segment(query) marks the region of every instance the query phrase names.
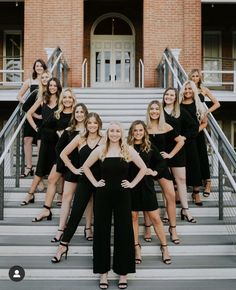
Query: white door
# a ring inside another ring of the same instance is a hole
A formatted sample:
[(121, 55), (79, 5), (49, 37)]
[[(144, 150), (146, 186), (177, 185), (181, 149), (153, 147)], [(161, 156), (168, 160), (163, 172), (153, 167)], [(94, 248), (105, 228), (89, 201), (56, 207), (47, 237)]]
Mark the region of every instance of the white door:
[[(4, 66), (3, 64), (4, 70), (21, 70), (22, 68), (22, 32), (20, 31), (4, 31)], [(7, 83), (18, 83), (22, 81), (22, 74), (18, 72), (14, 73), (10, 72), (12, 73), (4, 73), (3, 76), (3, 81)]]
[(113, 35), (111, 36), (94, 36), (92, 40), (91, 47), (91, 85), (94, 87), (134, 87), (134, 80), (135, 82), (134, 71), (135, 58), (134, 51), (134, 43), (133, 36), (117, 36)]

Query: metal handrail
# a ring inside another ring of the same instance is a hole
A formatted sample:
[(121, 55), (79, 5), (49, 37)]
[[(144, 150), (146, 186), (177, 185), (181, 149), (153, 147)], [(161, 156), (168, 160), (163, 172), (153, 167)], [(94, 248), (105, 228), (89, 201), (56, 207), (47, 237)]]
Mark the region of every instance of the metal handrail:
[[(3, 219), (3, 214), (4, 192), (4, 162), (6, 155), (16, 139), (17, 137), (17, 144), (21, 144), (20, 143), (19, 139), (20, 135), (19, 133), (21, 129), (26, 118), (26, 114), (21, 115), (21, 106), (19, 103), (0, 133), (0, 154), (1, 152), (0, 161), (0, 219)], [(69, 69), (67, 62), (63, 58), (63, 54), (60, 48), (58, 46), (52, 54), (49, 59), (47, 64), (52, 74), (55, 72), (57, 78), (61, 79), (62, 75), (62, 69), (63, 71), (63, 79), (61, 82), (63, 86), (67, 86), (67, 73)], [(15, 127), (13, 126), (18, 126), (14, 131), (14, 133), (7, 145), (5, 145), (5, 139), (7, 138), (7, 134)], [(19, 166), (17, 164), (16, 169), (16, 173), (15, 186), (19, 188)], [(19, 154), (17, 154), (16, 159), (19, 160)], [(17, 160), (18, 164), (21, 163)], [(29, 94), (26, 96), (29, 97)], [(23, 167), (23, 161), (22, 164)]]
[(87, 58), (85, 58), (82, 64), (82, 88), (83, 88), (87, 87), (88, 83), (88, 63)]
[(144, 64), (141, 58), (139, 60), (139, 88), (144, 88)]

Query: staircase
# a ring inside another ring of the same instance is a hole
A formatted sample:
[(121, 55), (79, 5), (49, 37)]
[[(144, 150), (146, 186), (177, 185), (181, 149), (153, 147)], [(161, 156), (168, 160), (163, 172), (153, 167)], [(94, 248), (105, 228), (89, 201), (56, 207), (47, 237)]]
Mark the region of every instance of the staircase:
[[(177, 208), (177, 228), (181, 241), (181, 245), (175, 245), (170, 242), (167, 225), (165, 227), (172, 261), (172, 265), (165, 265), (161, 260), (161, 254), (159, 248), (159, 242), (153, 233), (153, 239), (151, 243), (147, 243), (142, 239), (143, 229), (143, 216), (140, 212), (140, 239), (142, 246), (142, 263), (138, 265), (136, 273), (129, 275), (129, 289), (133, 290), (146, 288), (151, 290), (182, 289), (190, 290), (195, 289), (234, 290), (236, 283), (236, 253), (234, 244), (235, 236), (234, 231), (230, 230), (236, 225), (235, 211), (236, 205), (234, 194), (229, 190), (224, 193), (225, 206), (229, 206), (232, 211), (232, 217), (229, 211), (225, 211), (225, 218), (223, 222), (218, 219), (218, 194), (216, 184), (209, 198), (202, 197), (204, 207), (197, 207), (189, 199), (189, 206), (193, 215), (197, 220), (197, 224), (192, 224), (180, 220), (180, 208)], [(23, 200), (32, 180), (30, 177), (20, 181), (20, 188), (7, 186), (5, 193), (5, 201), (4, 220), (0, 222), (0, 290), (25, 289), (39, 290), (43, 289), (82, 290), (98, 289), (98, 276), (92, 273), (92, 243), (85, 240), (83, 236), (84, 220), (80, 224), (70, 246), (68, 260), (63, 259), (60, 264), (53, 264), (49, 261), (55, 253), (57, 246), (49, 242), (56, 232), (58, 226), (59, 210), (55, 203), (52, 208), (53, 220), (40, 222), (36, 224), (31, 222), (32, 218), (36, 216), (43, 204), (44, 193), (40, 192), (36, 195), (36, 204), (20, 207), (19, 203)], [(79, 101), (85, 103), (89, 110), (99, 113), (103, 121), (105, 130), (110, 120), (119, 120), (127, 130), (133, 120), (140, 119), (145, 120), (145, 116), (147, 105), (152, 99), (161, 98), (163, 89), (74, 89)], [(20, 282), (14, 282), (9, 279), (8, 274), (9, 268), (17, 264), (24, 268), (26, 274), (24, 280)], [(109, 276), (111, 280), (109, 289), (117, 289), (117, 276), (110, 271)], [(162, 207), (162, 195), (157, 187), (157, 197)], [(4, 181), (8, 186), (10, 177)]]

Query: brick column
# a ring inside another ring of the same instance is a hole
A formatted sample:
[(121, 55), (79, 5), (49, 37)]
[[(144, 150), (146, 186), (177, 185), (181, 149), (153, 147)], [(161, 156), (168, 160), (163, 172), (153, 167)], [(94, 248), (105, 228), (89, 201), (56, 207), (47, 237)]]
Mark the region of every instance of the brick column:
[(201, 32), (202, 28), (201, 27), (201, 0), (184, 0), (184, 5), (183, 9), (184, 15), (184, 21), (183, 26), (184, 24), (183, 43), (183, 48), (182, 63), (187, 73), (189, 73), (191, 69), (196, 68), (201, 68), (202, 53), (201, 46)]
[(201, 63), (201, 0), (160, 0), (156, 1), (152, 0), (144, 0), (143, 11), (143, 57), (145, 68), (145, 87), (152, 87), (157, 85), (157, 75), (156, 68), (160, 61), (162, 54), (166, 47), (173, 49), (181, 49), (180, 57), (180, 61), (186, 70), (195, 66), (199, 67)]
[(63, 0), (59, 1), (51, 0), (44, 1), (40, 0), (25, 0), (25, 45), (24, 49), (25, 53), (25, 70), (28, 71), (32, 69), (32, 64), (36, 58), (41, 57), (46, 60), (47, 58), (44, 48), (53, 48), (60, 46), (68, 63), (70, 68), (69, 79), (69, 85), (77, 86), (81, 86), (81, 65), (83, 57), (83, 0)]

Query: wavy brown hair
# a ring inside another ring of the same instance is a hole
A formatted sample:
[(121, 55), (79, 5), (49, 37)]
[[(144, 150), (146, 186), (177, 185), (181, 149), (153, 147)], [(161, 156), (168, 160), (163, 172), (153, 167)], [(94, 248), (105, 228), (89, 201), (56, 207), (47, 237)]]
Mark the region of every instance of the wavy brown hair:
[[(88, 110), (85, 104), (83, 103), (77, 103), (74, 107), (72, 112), (72, 116), (70, 122), (70, 128), (69, 126), (68, 130), (70, 133), (75, 131), (76, 130), (76, 126), (78, 122), (77, 121), (75, 118), (75, 113), (77, 108), (80, 107), (81, 107), (84, 113), (85, 117), (86, 120), (88, 114)], [(82, 123), (85, 123), (85, 119), (84, 122)]]
[(151, 143), (149, 139), (149, 136), (146, 124), (141, 120), (135, 120), (131, 125), (129, 129), (128, 136), (127, 140), (128, 144), (134, 147), (135, 141), (134, 134), (135, 126), (140, 125), (143, 127), (144, 131), (144, 135), (142, 140), (141, 147), (142, 151), (149, 152), (151, 148)]

